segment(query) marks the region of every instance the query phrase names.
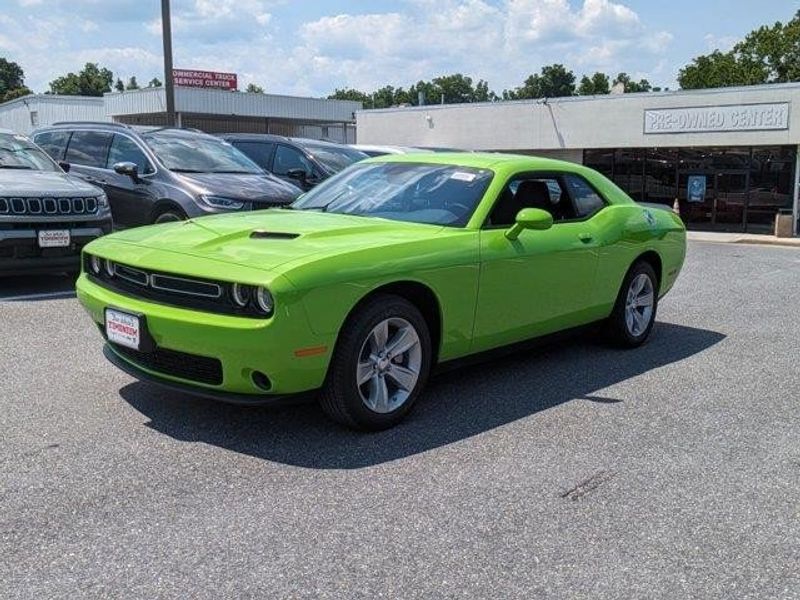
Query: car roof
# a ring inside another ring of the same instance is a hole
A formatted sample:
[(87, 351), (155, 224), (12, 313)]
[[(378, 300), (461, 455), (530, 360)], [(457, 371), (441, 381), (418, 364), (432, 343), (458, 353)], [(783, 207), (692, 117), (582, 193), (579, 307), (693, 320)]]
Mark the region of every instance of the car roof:
[(583, 169), (582, 165), (571, 162), (529, 155), (483, 152), (420, 152), (405, 154), (389, 154), (370, 158), (362, 162), (401, 162), (452, 165), (467, 167), (495, 169), (501, 167), (537, 170), (563, 170), (578, 171)]
[(215, 137), (196, 129), (176, 127), (141, 125), (130, 125), (122, 123), (95, 121), (66, 121), (55, 123), (37, 128), (33, 133), (40, 133), (45, 131), (62, 130), (69, 131), (79, 129), (87, 129), (101, 131), (114, 132), (118, 131), (132, 133), (145, 134), (159, 132), (163, 132), (177, 135)]
[(223, 139), (230, 140), (234, 139), (236, 140), (267, 141), (281, 141), (286, 142), (292, 140), (288, 137), (275, 134), (257, 133), (223, 133), (217, 135)]
[(433, 152), (433, 150), (423, 148), (391, 145), (352, 144), (351, 147), (361, 151), (369, 151), (382, 152), (388, 154), (405, 154), (415, 152)]

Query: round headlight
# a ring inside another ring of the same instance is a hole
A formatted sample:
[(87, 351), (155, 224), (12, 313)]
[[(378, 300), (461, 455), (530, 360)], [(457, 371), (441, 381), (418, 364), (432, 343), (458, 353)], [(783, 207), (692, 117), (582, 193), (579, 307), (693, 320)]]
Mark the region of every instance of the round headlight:
[(259, 308), (263, 312), (268, 314), (272, 313), (274, 306), (274, 302), (273, 298), (270, 293), (266, 288), (262, 287), (258, 287), (256, 293), (256, 301)]
[(94, 275), (99, 275), (101, 272), (101, 259), (94, 255), (90, 255), (90, 269)]
[(247, 286), (240, 284), (236, 283), (233, 284), (231, 292), (232, 298), (235, 304), (240, 307), (244, 307), (247, 305), (250, 298), (250, 290)]
[(116, 274), (115, 273), (114, 263), (107, 259), (104, 262), (104, 264), (105, 272), (108, 277), (112, 277)]

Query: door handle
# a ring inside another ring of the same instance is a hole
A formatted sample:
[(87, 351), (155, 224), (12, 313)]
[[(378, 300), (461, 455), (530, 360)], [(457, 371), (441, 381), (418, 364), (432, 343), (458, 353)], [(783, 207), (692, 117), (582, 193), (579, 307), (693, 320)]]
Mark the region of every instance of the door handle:
[(578, 237), (582, 243), (590, 243), (593, 239), (593, 238), (592, 234), (588, 233), (583, 233), (578, 235)]

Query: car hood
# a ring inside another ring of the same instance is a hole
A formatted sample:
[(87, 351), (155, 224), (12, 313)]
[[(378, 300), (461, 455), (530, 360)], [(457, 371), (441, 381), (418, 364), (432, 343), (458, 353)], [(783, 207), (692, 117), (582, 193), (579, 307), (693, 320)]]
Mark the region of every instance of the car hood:
[(191, 186), (199, 194), (217, 195), (227, 198), (259, 204), (278, 204), (282, 205), (290, 203), (301, 194), (302, 190), (291, 184), (269, 174), (200, 173), (184, 174), (177, 174), (183, 181)]
[(0, 169), (0, 196), (11, 197), (15, 196), (26, 197), (69, 196), (73, 195), (86, 196), (94, 196), (102, 194), (101, 190), (77, 177), (61, 172), (52, 172), (21, 169)]
[(173, 223), (137, 228), (120, 232), (98, 240), (94, 245), (112, 245), (117, 242), (136, 245), (152, 250), (177, 253), (270, 271), (288, 263), (322, 253), (329, 255), (361, 249), (430, 238), (442, 230), (442, 226), (399, 222), (382, 219), (339, 214), (281, 209), (272, 209), (261, 211), (226, 214)]

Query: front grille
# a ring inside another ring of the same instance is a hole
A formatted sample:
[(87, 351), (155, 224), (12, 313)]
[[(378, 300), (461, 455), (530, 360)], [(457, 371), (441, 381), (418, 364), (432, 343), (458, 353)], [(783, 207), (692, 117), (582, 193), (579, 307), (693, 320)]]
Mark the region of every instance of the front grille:
[[(104, 259), (99, 274), (93, 271), (90, 255), (84, 254), (84, 271), (93, 282), (131, 297), (146, 299), (164, 304), (208, 312), (258, 318), (268, 318), (272, 315), (264, 312), (252, 301), (243, 306), (236, 304), (233, 298), (233, 283), (192, 277), (187, 277), (135, 267), (116, 262), (110, 263)], [(254, 288), (250, 286), (250, 298), (255, 296)], [(105, 267), (109, 265), (110, 271)]]
[(223, 379), (221, 360), (162, 348), (157, 348), (152, 352), (146, 353), (108, 342), (117, 353), (139, 366), (157, 373), (210, 385), (222, 385)]
[(12, 198), (0, 197), (0, 215), (29, 216), (70, 216), (94, 214), (98, 212), (98, 202), (96, 197), (56, 198), (52, 197)]

